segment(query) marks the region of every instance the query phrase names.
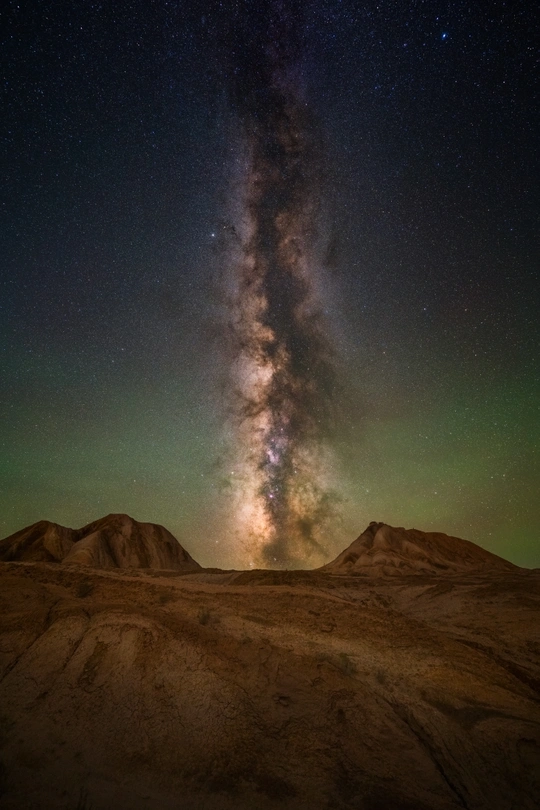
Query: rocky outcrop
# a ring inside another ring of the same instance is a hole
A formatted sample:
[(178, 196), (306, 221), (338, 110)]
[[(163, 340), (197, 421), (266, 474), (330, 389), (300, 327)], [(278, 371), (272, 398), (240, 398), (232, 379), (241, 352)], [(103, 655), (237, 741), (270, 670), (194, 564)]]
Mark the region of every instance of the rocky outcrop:
[(424, 532), (414, 529), (396, 528), (383, 523), (372, 522), (360, 536), (334, 560), (318, 570), (338, 574), (357, 574), (369, 576), (389, 576), (419, 573), (435, 574), (497, 571), (501, 572), (516, 570), (516, 566), (468, 541), (436, 532)]
[(160, 525), (138, 522), (124, 514), (110, 514), (75, 531), (46, 521), (41, 521), (0, 541), (0, 560), (7, 561), (42, 562), (58, 562), (81, 565), (104, 569), (148, 568), (191, 571), (200, 570), (201, 566), (195, 561), (170, 532)]

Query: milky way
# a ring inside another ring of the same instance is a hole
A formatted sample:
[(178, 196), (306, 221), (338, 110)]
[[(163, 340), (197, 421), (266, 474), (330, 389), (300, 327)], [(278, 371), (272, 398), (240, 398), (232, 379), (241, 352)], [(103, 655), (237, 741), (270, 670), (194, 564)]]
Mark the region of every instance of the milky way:
[(252, 13), (247, 5), (234, 20), (229, 46), (232, 106), (240, 124), (245, 160), (242, 181), (235, 186), (234, 245), (229, 254), (230, 326), (232, 352), (231, 409), (234, 436), (235, 512), (239, 532), (252, 563), (292, 566), (325, 559), (324, 531), (335, 510), (335, 497), (332, 493), (327, 472), (331, 466), (326, 439), (332, 424), (334, 377), (330, 345), (323, 324), (318, 292), (320, 288), (320, 239), (316, 236), (319, 217), (319, 150), (298, 75), (299, 38), (295, 23), (277, 4), (269, 4)]

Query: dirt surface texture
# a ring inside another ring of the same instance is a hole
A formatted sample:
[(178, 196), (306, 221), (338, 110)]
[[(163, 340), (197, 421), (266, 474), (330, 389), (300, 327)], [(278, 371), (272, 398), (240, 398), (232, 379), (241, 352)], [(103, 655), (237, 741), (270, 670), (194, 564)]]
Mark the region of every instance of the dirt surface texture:
[(2, 810), (140, 810), (348, 810), (536, 810), (540, 805), (540, 570), (520, 569), (459, 538), (373, 524), (334, 562), (317, 571), (224, 571), (200, 568), (183, 549), (167, 548), (171, 536), (165, 529), (111, 515), (77, 532), (43, 522), (0, 542), (0, 800)]

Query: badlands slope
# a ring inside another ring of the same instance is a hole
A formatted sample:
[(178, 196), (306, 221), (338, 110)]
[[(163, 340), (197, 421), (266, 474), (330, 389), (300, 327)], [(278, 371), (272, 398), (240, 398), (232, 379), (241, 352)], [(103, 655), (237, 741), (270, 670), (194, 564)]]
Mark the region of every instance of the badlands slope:
[[(168, 539), (148, 525), (112, 518), (105, 519), (110, 547), (119, 531), (126, 543), (122, 554), (93, 552), (83, 563), (68, 556), (95, 528), (74, 539), (57, 530), (53, 544), (47, 531), (15, 549), (13, 537), (1, 542), (0, 588), (0, 804), (5, 810), (63, 808), (76, 810), (271, 810), (319, 810), (536, 810), (540, 802), (540, 572), (519, 569), (465, 541), (374, 524), (333, 563), (317, 571), (267, 571), (221, 572), (205, 570), (160, 547)], [(148, 559), (177, 563), (168, 570), (141, 566), (141, 542)], [(24, 557), (32, 549), (58, 547), (62, 549), (51, 559)], [(130, 559), (129, 568), (110, 563)]]
[(58, 562), (102, 568), (147, 568), (187, 570), (200, 570), (201, 566), (186, 552), (170, 532), (160, 525), (138, 522), (124, 514), (111, 514), (76, 530), (71, 529), (46, 521), (40, 521), (0, 541), (0, 560), (8, 561), (13, 560), (29, 562)]

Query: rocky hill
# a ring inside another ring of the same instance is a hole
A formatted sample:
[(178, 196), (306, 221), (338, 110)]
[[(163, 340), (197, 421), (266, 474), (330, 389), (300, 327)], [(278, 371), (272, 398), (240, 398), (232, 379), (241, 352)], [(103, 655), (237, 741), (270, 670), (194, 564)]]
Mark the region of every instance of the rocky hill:
[(148, 568), (192, 571), (201, 569), (199, 565), (179, 543), (170, 532), (160, 525), (138, 522), (124, 514), (111, 514), (77, 530), (69, 529), (47, 521), (41, 521), (18, 532), (0, 541), (0, 561), (57, 562), (82, 565), (105, 569)]
[(396, 528), (383, 523), (372, 522), (360, 536), (334, 560), (318, 570), (336, 574), (355, 574), (369, 576), (399, 576), (418, 573), (431, 574), (481, 572), (495, 571), (500, 572), (516, 570), (516, 566), (468, 541), (441, 533), (425, 532), (413, 529)]

